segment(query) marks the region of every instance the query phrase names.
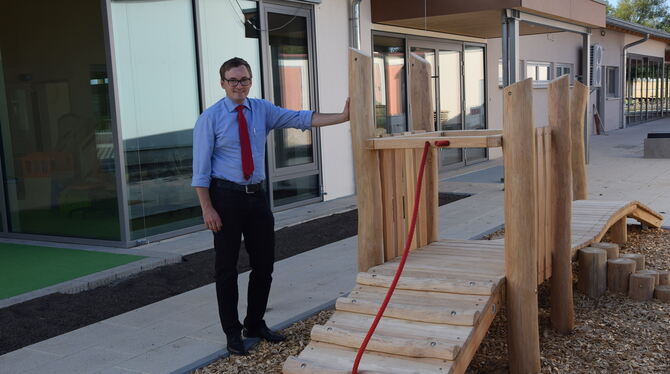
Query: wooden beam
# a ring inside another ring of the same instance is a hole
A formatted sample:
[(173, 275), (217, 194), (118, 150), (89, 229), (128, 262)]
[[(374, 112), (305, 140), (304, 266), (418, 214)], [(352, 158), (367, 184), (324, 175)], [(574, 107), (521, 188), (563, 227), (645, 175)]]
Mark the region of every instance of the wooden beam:
[(548, 115), (550, 127), (552, 134), (552, 153), (551, 182), (548, 199), (548, 206), (552, 219), (553, 230), (551, 230), (552, 261), (553, 265), (551, 283), (551, 321), (555, 330), (562, 334), (569, 334), (574, 327), (574, 312), (572, 282), (571, 253), (572, 249), (571, 236), (572, 184), (572, 168), (570, 113), (570, 100), (569, 77), (564, 76), (550, 82), (548, 88)]
[(381, 198), (380, 164), (377, 152), (370, 150), (366, 148), (366, 140), (374, 135), (374, 122), (372, 86), (372, 60), (370, 56), (358, 50), (350, 49), (349, 56), (349, 82), (350, 112), (350, 122), (355, 169), (358, 207), (358, 271), (364, 271), (383, 262), (383, 216)]
[(498, 135), (502, 135), (502, 130), (496, 129), (484, 129), (482, 130), (453, 130), (431, 131), (426, 132), (422, 131), (415, 131), (410, 134), (403, 134), (403, 136), (410, 137), (420, 137), (443, 136), (483, 136)]
[(575, 81), (571, 96), (570, 111), (571, 143), (571, 156), (573, 183), (573, 200), (586, 200), (588, 195), (585, 152), (584, 129), (584, 122), (585, 114), (588, 98), (588, 87), (577, 81)]
[(369, 139), (366, 144), (368, 149), (393, 149), (416, 148), (423, 148), (426, 141), (434, 145), (436, 141), (449, 141), (450, 144), (442, 148), (493, 148), (502, 146), (502, 136), (498, 135), (491, 135), (487, 136), (401, 136)]
[(506, 143), (503, 148), (505, 183), (505, 227), (506, 299), (508, 318), (508, 344), (510, 373), (536, 373), (540, 371), (540, 357), (537, 288), (537, 271), (536, 232), (533, 228), (536, 219), (535, 200), (536, 156), (532, 106), (532, 80), (528, 79), (503, 88), (503, 134)]

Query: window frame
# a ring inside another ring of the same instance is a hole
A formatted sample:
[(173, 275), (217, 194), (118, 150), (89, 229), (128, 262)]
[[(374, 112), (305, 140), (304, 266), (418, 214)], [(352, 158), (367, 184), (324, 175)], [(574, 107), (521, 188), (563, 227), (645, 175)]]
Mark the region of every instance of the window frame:
[[(570, 85), (573, 85), (575, 76), (574, 64), (570, 63), (564, 63), (560, 62), (558, 63), (554, 63), (553, 74), (554, 72), (554, 77), (556, 78), (560, 77), (564, 75), (569, 75)], [(560, 69), (564, 69), (567, 68), (571, 71), (567, 74), (563, 74), (559, 75), (558, 70)]]
[[(620, 81), (619, 74), (619, 66), (605, 66), (605, 80), (606, 88), (605, 95), (606, 99), (620, 99), (621, 95), (619, 81)], [(610, 71), (614, 71), (614, 84), (611, 84), (610, 79)], [(609, 92), (611, 87), (614, 87), (613, 93)]]
[[(533, 87), (546, 87), (553, 78), (554, 73), (553, 69), (554, 63), (546, 61), (530, 60), (525, 60), (523, 64), (524, 78), (533, 78)], [(546, 80), (539, 80), (534, 77), (528, 76), (528, 67), (535, 66), (535, 76), (539, 75), (538, 67), (548, 67), (548, 76)]]

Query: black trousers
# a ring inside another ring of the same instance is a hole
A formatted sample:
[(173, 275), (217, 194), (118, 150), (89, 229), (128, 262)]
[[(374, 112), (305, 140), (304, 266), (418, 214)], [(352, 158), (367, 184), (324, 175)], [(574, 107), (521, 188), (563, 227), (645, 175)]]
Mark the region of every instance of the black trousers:
[(263, 318), (267, 305), (272, 279), (274, 260), (274, 218), (263, 189), (250, 195), (243, 191), (229, 189), (213, 183), (210, 189), (210, 196), (214, 207), (222, 221), (222, 229), (214, 234), (216, 291), (220, 318), (223, 331), (227, 334), (241, 331), (242, 327), (238, 315), (238, 278), (237, 265), (242, 235), (244, 236), (245, 248), (249, 255), (251, 271), (249, 279), (247, 302), (247, 313), (244, 323), (244, 327), (252, 329), (260, 327), (265, 323)]

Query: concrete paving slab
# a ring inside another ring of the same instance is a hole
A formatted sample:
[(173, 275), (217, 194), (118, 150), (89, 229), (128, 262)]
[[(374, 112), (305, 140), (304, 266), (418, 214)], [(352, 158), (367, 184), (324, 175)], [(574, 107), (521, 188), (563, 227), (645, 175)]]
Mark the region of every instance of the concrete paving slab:
[(105, 339), (100, 346), (102, 348), (124, 353), (132, 354), (134, 356), (141, 352), (149, 351), (165, 345), (182, 337), (187, 336), (193, 331), (198, 329), (199, 325), (190, 324), (186, 321), (175, 322), (167, 320), (160, 320), (149, 327), (141, 329), (109, 339)]
[(216, 354), (224, 354), (221, 346), (211, 344), (211, 342), (184, 337), (153, 350), (143, 353), (115, 366), (119, 368), (138, 371), (153, 374), (163, 374), (177, 372), (181, 372), (182, 368), (190, 365), (195, 361), (205, 356)]
[(0, 356), (0, 372), (5, 373), (12, 373), (19, 374), (32, 369), (45, 365), (61, 358), (62, 356), (49, 353), (32, 350), (33, 349), (23, 348), (4, 355)]
[(103, 321), (73, 331), (32, 345), (28, 347), (32, 350), (51, 354), (63, 357), (72, 355), (76, 353), (98, 345), (105, 339), (110, 339), (130, 333), (134, 333), (137, 329), (132, 327), (115, 325), (110, 324)]
[(25, 374), (42, 374), (46, 373), (53, 374), (70, 374), (74, 373), (83, 374), (93, 373), (105, 369), (110, 368), (119, 363), (127, 360), (134, 356), (133, 354), (123, 353), (104, 349), (97, 347), (93, 347), (47, 364), (25, 372)]
[(108, 368), (97, 372), (94, 374), (149, 374), (149, 373), (137, 371), (133, 371), (116, 367), (111, 367), (113, 368)]

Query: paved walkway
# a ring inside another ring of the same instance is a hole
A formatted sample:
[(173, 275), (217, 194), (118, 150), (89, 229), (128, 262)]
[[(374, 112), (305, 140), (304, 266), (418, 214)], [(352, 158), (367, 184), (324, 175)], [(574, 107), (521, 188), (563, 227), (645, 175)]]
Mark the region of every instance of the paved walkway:
[[(213, 285), (208, 285), (10, 353), (0, 356), (0, 373), (179, 373), (188, 371), (225, 354), (225, 338), (219, 326)], [(670, 119), (651, 123), (592, 137), (589, 171), (589, 195), (591, 199), (614, 200), (638, 200), (661, 212), (670, 212), (670, 160), (642, 160), (642, 143), (648, 131), (670, 131)], [(353, 289), (356, 270), (355, 260), (356, 236), (281, 261), (276, 264), (273, 286), (266, 318), (270, 326), (281, 328), (333, 303), (335, 299)], [(494, 183), (500, 161), (491, 161), (465, 170), (490, 170), (486, 172), (471, 173), (467, 178), (459, 178), (450, 173), (441, 177), (440, 191), (475, 193), (471, 197), (440, 207), (440, 236), (446, 238), (473, 238), (499, 228), (503, 221), (503, 197), (502, 184)], [(211, 233), (201, 232), (133, 249), (134, 253), (152, 253), (164, 256), (190, 253), (210, 247)], [(352, 208), (356, 204), (351, 197), (276, 214), (278, 226), (282, 227)], [(240, 275), (240, 294), (245, 295), (248, 273)], [(247, 305), (242, 297), (239, 308), (242, 316)]]

